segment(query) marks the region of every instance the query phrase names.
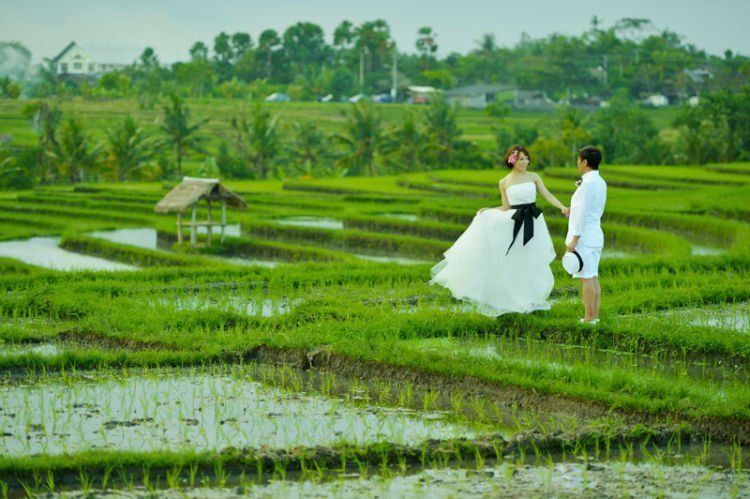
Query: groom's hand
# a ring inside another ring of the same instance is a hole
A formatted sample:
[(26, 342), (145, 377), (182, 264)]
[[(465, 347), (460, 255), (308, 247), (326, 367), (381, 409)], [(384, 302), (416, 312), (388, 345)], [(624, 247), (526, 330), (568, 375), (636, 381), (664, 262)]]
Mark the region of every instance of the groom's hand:
[(566, 248), (566, 252), (573, 252), (578, 244), (579, 238), (578, 236), (575, 236), (570, 243), (571, 244), (568, 244)]

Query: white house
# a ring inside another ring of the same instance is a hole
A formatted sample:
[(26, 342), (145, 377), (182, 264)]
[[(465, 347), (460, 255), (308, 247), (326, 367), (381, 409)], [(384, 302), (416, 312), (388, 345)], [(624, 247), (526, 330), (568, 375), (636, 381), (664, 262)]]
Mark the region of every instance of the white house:
[(464, 107), (483, 109), (490, 103), (496, 100), (496, 95), (510, 94), (513, 88), (509, 85), (491, 84), (476, 84), (452, 89), (445, 92), (446, 101), (451, 105), (456, 103)]
[(51, 61), (55, 66), (57, 75), (93, 76), (116, 70), (126, 66), (122, 64), (117, 64), (103, 63), (94, 59), (89, 53), (82, 48), (73, 40), (55, 57)]
[(654, 94), (647, 97), (644, 101), (645, 104), (652, 107), (663, 107), (669, 104), (668, 98), (666, 96), (659, 94)]
[(409, 95), (409, 102), (413, 104), (423, 104), (429, 102), (431, 98), (435, 95), (436, 91), (435, 87), (429, 86), (419, 86), (413, 85), (407, 87), (407, 91)]

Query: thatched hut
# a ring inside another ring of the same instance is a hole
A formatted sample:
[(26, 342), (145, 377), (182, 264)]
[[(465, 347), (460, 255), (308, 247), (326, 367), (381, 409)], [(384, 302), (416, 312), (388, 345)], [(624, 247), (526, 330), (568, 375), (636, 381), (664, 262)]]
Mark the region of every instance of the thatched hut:
[[(242, 209), (248, 208), (245, 201), (239, 196), (220, 184), (220, 179), (184, 177), (182, 182), (176, 186), (159, 201), (155, 207), (156, 213), (164, 213), (177, 212), (178, 242), (183, 243), (183, 216), (190, 208), (191, 212), (191, 221), (185, 224), (191, 227), (191, 246), (195, 246), (198, 227), (205, 226), (207, 230), (208, 242), (212, 243), (212, 230), (214, 226), (221, 226), (221, 238), (223, 242), (226, 223), (226, 209), (227, 205)], [(205, 198), (207, 205), (207, 221), (199, 223), (196, 219), (197, 205)], [(221, 203), (221, 222), (217, 223), (212, 220), (212, 205), (215, 201)]]

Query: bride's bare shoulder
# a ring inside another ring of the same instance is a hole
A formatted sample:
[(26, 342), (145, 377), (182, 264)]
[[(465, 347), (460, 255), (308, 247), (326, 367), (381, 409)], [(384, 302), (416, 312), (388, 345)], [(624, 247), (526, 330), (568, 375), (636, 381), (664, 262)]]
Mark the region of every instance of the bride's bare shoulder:
[(500, 179), (499, 184), (500, 187), (505, 188), (509, 181), (509, 175), (507, 175)]

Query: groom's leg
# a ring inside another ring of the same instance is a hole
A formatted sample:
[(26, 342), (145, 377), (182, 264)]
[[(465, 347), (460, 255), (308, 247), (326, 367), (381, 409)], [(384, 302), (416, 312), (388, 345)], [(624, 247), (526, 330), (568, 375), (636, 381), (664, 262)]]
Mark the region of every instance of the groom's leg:
[(584, 320), (587, 321), (598, 318), (598, 309), (595, 309), (596, 303), (596, 278), (582, 278), (582, 298), (585, 310)]
[(593, 282), (593, 293), (594, 297), (592, 309), (592, 315), (591, 319), (599, 319), (599, 313), (601, 298), (601, 290), (599, 282), (597, 276), (591, 279)]

